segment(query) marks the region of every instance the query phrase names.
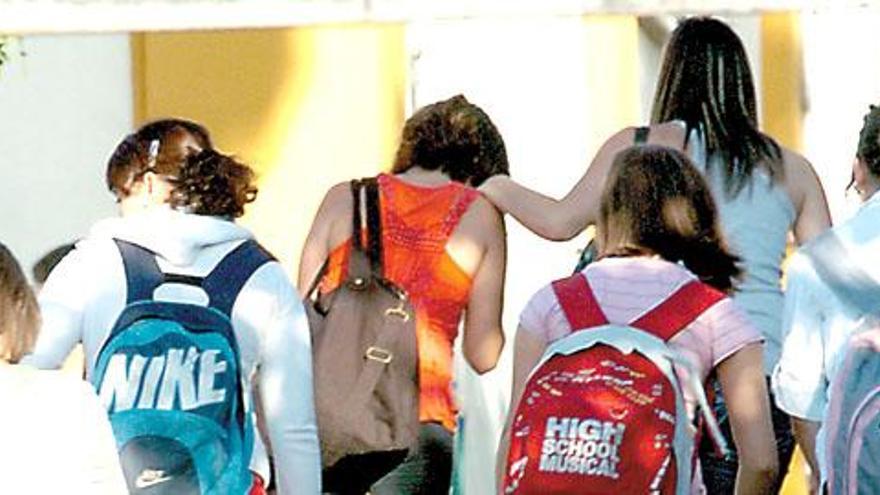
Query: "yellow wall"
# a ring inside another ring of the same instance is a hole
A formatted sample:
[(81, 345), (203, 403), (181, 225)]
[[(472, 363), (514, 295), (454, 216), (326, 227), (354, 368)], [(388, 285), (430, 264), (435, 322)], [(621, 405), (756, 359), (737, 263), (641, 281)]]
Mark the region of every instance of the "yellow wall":
[(218, 147), (235, 154), (252, 165), (259, 175), (260, 193), (243, 220), (294, 275), (302, 243), (324, 192), (333, 184), (354, 177), (373, 174), (390, 163), (404, 115), (406, 75), (405, 27), (390, 23), (365, 25), (339, 25), (289, 29), (145, 34), (134, 35), (132, 44), (135, 88), (135, 116), (137, 123), (166, 116), (180, 116), (204, 123), (211, 131)]
[(763, 15), (761, 21), (762, 83), (763, 127), (766, 132), (778, 140), (783, 145), (798, 151), (802, 150), (803, 123), (805, 114), (803, 66), (800, 20), (799, 14), (783, 12)]
[[(803, 141), (803, 125), (805, 110), (800, 19), (798, 13), (785, 13), (763, 14), (761, 21), (762, 78), (761, 84), (763, 111), (763, 129), (785, 146), (797, 151), (802, 151)], [(784, 495), (799, 495), (808, 493), (803, 469), (804, 461), (801, 453), (797, 450), (791, 463), (788, 475), (780, 493)]]
[(606, 138), (626, 126), (638, 125), (641, 119), (640, 106), (639, 25), (636, 16), (610, 15), (592, 15), (584, 17), (584, 32), (586, 52), (587, 76), (587, 106), (584, 110), (589, 115), (596, 116), (591, 121), (591, 134), (595, 142), (588, 143), (588, 149), (597, 150)]

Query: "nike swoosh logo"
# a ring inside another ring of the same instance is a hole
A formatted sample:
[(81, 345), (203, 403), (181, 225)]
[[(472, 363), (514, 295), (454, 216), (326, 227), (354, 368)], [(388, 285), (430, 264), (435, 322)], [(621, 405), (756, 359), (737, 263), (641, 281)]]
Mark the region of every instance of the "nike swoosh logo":
[(139, 489), (145, 489), (170, 480), (172, 476), (166, 476), (163, 470), (144, 469), (135, 481), (135, 487)]

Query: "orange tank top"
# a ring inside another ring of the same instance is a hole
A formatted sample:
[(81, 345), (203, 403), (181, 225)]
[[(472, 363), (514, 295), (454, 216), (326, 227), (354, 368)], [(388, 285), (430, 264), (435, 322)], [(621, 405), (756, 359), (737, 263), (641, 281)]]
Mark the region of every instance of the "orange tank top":
[[(434, 187), (419, 186), (406, 183), (392, 175), (382, 174), (378, 177), (382, 226), (384, 276), (408, 292), (416, 314), (420, 388), (419, 415), (421, 422), (439, 422), (450, 431), (454, 431), (456, 410), (451, 385), (453, 369), (453, 345), (464, 309), (469, 299), (471, 279), (445, 251), (446, 244), (462, 217), (479, 194), (476, 190), (456, 182)], [(328, 292), (336, 288), (346, 277), (351, 243), (350, 239), (331, 251), (327, 271), (321, 285), (322, 292)]]

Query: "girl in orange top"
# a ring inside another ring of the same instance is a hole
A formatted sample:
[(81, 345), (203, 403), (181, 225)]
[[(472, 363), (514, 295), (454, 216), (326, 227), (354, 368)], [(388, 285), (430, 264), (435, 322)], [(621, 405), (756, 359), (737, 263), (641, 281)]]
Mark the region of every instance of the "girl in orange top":
[[(495, 366), (503, 344), (501, 317), (506, 252), (504, 227), (499, 214), (474, 188), (493, 174), (509, 172), (504, 142), (486, 113), (460, 95), (419, 109), (406, 123), (391, 175), (380, 174), (379, 182), (385, 276), (408, 292), (416, 313), (420, 383), (419, 414), (422, 426), (417, 450), (390, 473), (367, 475), (370, 453), (354, 461), (353, 471), (346, 471), (345, 476), (325, 474), (324, 492), (388, 494), (448, 493), (451, 475), (451, 452), (456, 410), (451, 389), (453, 342), (464, 318), (463, 353), (474, 370), (482, 374)], [(298, 282), (302, 291), (309, 287), (326, 258), (330, 260), (322, 284), (322, 291), (334, 290), (345, 278), (350, 248), (352, 205), (348, 182), (333, 187), (327, 194), (314, 221), (302, 255)]]

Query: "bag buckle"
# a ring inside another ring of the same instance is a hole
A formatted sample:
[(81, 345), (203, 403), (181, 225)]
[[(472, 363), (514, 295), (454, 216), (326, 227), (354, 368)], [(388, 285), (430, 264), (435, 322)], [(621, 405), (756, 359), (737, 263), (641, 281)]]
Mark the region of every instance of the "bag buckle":
[(367, 348), (365, 353), (365, 357), (383, 364), (387, 364), (392, 361), (393, 355), (390, 351), (375, 346), (371, 346)]
[(404, 323), (408, 322), (410, 318), (410, 314), (406, 310), (402, 300), (398, 307), (387, 308), (385, 312), (385, 316), (394, 316), (399, 317), (402, 321)]

